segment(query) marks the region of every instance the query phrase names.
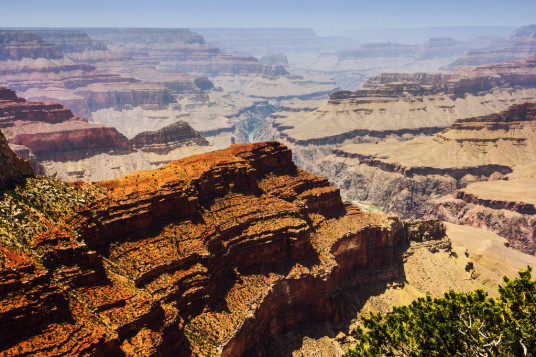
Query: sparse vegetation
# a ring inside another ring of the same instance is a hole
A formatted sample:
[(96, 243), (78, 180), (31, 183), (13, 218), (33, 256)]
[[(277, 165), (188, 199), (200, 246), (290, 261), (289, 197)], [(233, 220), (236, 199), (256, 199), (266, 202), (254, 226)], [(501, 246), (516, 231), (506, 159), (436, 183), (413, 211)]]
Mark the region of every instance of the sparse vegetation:
[(0, 195), (0, 240), (6, 244), (21, 249), (25, 249), (34, 235), (48, 231), (48, 222), (57, 222), (78, 206), (82, 206), (94, 198), (88, 190), (76, 187), (52, 178), (40, 177), (29, 178), (22, 184)]

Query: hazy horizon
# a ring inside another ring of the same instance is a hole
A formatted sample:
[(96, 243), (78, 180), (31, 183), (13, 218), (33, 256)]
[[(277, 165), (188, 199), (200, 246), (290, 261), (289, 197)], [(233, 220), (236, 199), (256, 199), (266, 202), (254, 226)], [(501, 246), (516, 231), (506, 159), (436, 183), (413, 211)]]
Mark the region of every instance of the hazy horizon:
[(34, 0), (27, 0), (16, 2), (7, 2), (2, 5), (3, 10), (0, 14), (0, 27), (129, 27), (174, 28), (310, 28), (320, 35), (338, 35), (351, 30), (436, 28), (447, 27), (518, 27), (536, 22), (536, 1), (516, 0), (507, 2), (495, 0), (454, 0), (446, 2), (418, 1), (401, 1), (388, 0), (372, 2), (366, 1), (337, 0), (328, 2), (317, 0), (306, 1), (302, 0), (286, 1), (282, 0), (256, 1), (235, 0), (231, 1), (211, 0), (192, 2), (164, 0), (147, 1), (135, 0), (123, 1), (96, 0), (84, 3), (62, 0), (42, 1)]

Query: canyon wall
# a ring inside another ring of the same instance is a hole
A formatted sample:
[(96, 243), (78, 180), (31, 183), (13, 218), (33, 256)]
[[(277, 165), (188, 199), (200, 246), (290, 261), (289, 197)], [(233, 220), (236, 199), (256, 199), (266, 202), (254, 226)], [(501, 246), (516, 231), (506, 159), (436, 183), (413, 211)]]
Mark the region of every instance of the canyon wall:
[[(5, 354), (104, 355), (205, 355), (209, 354), (242, 355), (252, 349), (263, 355), (267, 348), (263, 343), (283, 332), (311, 322), (347, 318), (347, 312), (339, 308), (338, 291), (364, 281), (387, 281), (397, 276), (396, 255), (411, 242), (434, 242), (448, 250), (444, 226), (437, 221), (410, 224), (382, 214), (369, 214), (342, 202), (338, 191), (324, 179), (298, 169), (292, 162), (290, 149), (274, 142), (230, 147), (226, 150), (176, 161), (158, 170), (135, 173), (121, 179), (90, 184), (78, 183), (70, 185), (45, 177), (32, 178), (2, 199), (0, 215), (17, 208), (25, 212), (33, 207), (34, 215), (21, 215), (18, 226), (2, 219), (0, 229), (0, 318), (3, 337), (0, 348)], [(286, 313), (276, 320), (272, 316), (277, 312)]]

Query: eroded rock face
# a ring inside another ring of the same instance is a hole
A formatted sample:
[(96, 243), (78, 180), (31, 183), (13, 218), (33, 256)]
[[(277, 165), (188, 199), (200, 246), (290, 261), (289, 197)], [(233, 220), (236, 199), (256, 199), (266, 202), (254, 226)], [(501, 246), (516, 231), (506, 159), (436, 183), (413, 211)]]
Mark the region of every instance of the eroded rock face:
[[(105, 46), (89, 38), (86, 33), (79, 31), (44, 30), (36, 32), (14, 31), (3, 31), (0, 40), (0, 76), (3, 85), (17, 91), (27, 98), (34, 100), (47, 100), (59, 102), (72, 108), (79, 117), (90, 118), (93, 111), (104, 108), (122, 108), (126, 106), (134, 106), (151, 105), (159, 109), (175, 101), (171, 93), (164, 85), (153, 83), (144, 83), (137, 79), (116, 74), (105, 73), (86, 63), (75, 63), (69, 58), (65, 57), (61, 49), (63, 48), (70, 54), (91, 52), (106, 53)], [(55, 44), (44, 41), (35, 33), (41, 33)]]
[(411, 241), (438, 241), (448, 249), (444, 226), (438, 221), (409, 224), (383, 214), (366, 213), (341, 201), (338, 189), (330, 186), (327, 180), (298, 169), (292, 161), (290, 150), (275, 141), (231, 147), (223, 151), (191, 157), (171, 163), (158, 170), (135, 173), (120, 179), (91, 184), (67, 185), (48, 178), (33, 178), (4, 197), (1, 215), (15, 207), (23, 213), (33, 207), (32, 215), (21, 215), (19, 225), (10, 225), (9, 220), (0, 220), (0, 324), (2, 331), (1, 350), (8, 354), (98, 355), (243, 355), (251, 351), (261, 355), (266, 354), (272, 337), (312, 322), (337, 321), (349, 315), (338, 291), (369, 281), (387, 281), (397, 276), (396, 256)]
[(0, 132), (0, 169), (1, 167), (0, 176), (0, 190), (10, 186), (15, 183), (21, 181), (24, 177), (31, 176), (33, 172), (28, 162), (26, 162), (17, 157), (9, 147), (4, 135)]
[(21, 31), (4, 31), (0, 31), (0, 60), (20, 60), (24, 58), (35, 59), (40, 58), (61, 59), (64, 57), (60, 48), (56, 45), (42, 40), (40, 37), (33, 34)]
[(146, 61), (156, 60), (158, 64), (156, 67), (159, 71), (209, 74), (214, 75), (222, 73), (238, 74), (243, 73), (262, 73), (264, 68), (263, 64), (253, 57), (223, 54), (218, 48), (206, 45), (203, 37), (187, 29), (141, 29), (132, 28), (128, 29), (86, 29), (91, 36), (109, 45), (124, 48), (128, 51), (136, 51), (139, 61)]
[(536, 183), (533, 178), (536, 147), (536, 104), (532, 102), (514, 105), (502, 112), (479, 117), (458, 120), (449, 129), (430, 137), (418, 138), (404, 142), (392, 140), (374, 144), (348, 145), (336, 150), (324, 162), (328, 177), (334, 177), (334, 183), (343, 189), (344, 193), (355, 199), (371, 201), (381, 205), (388, 211), (407, 218), (436, 217), (458, 223), (488, 228), (507, 238), (512, 246), (528, 253), (534, 253), (536, 249), (534, 225), (534, 198), (531, 192)]
[(130, 142), (133, 147), (141, 149), (145, 151), (154, 151), (158, 152), (165, 151), (169, 151), (173, 148), (186, 145), (209, 145), (208, 141), (203, 137), (188, 124), (184, 121), (179, 121), (157, 131), (143, 132), (135, 136)]
[(523, 61), (477, 67), (470, 67), (447, 73), (384, 73), (370, 79), (357, 91), (339, 91), (332, 93), (329, 101), (314, 111), (305, 113), (277, 113), (272, 116), (271, 125), (278, 134), (273, 138), (282, 139), (298, 146), (339, 144), (348, 140), (369, 141), (393, 137), (409, 137), (421, 134), (432, 134), (440, 131), (452, 124), (456, 120), (473, 116), (489, 114), (506, 109), (508, 105), (534, 94), (536, 79), (536, 59), (532, 57)]
[(447, 68), (453, 68), (457, 66), (471, 66), (505, 62), (515, 60), (520, 60), (536, 53), (536, 25), (530, 25), (521, 27), (508, 37), (494, 41), (487, 47), (469, 51), (465, 54), (447, 66)]
[(115, 129), (104, 125), (94, 124), (73, 115), (71, 111), (60, 104), (45, 102), (28, 102), (24, 99), (16, 96), (15, 92), (1, 86), (0, 91), (0, 126), (5, 133), (7, 140), (20, 155), (31, 160), (37, 170), (36, 155), (40, 160), (51, 157), (59, 158), (64, 157), (80, 158), (85, 157), (93, 151), (108, 150), (112, 148), (129, 148), (127, 139)]

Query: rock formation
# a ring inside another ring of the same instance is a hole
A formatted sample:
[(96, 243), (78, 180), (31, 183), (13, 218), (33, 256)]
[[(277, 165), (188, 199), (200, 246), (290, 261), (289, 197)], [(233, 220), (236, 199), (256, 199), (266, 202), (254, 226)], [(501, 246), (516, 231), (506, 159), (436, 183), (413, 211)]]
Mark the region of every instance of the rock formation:
[(2, 31), (0, 38), (0, 53), (5, 54), (0, 57), (0, 77), (2, 84), (18, 92), (25, 97), (32, 100), (46, 100), (59, 102), (73, 109), (76, 114), (82, 117), (90, 118), (93, 111), (104, 108), (121, 108), (128, 105), (133, 106), (153, 105), (158, 108), (166, 106), (175, 100), (168, 89), (162, 85), (144, 83), (134, 78), (129, 78), (114, 74), (109, 74), (99, 71), (93, 66), (84, 63), (76, 64), (64, 55), (61, 48), (71, 51), (82, 50), (79, 48), (102, 49), (102, 45), (88, 38), (85, 34), (78, 31), (43, 31), (41, 31), (52, 41), (57, 42), (59, 46), (44, 41), (34, 33), (23, 31)]
[[(524, 130), (501, 123), (510, 130), (506, 134), (478, 124), (483, 130), (466, 131), (469, 137), (476, 135), (475, 139), (468, 140), (462, 145), (456, 140), (448, 140), (448, 144), (427, 146), (419, 143), (436, 143), (445, 141), (445, 133), (437, 134), (455, 123), (446, 133), (461, 133), (453, 128), (480, 116), (486, 117), (504, 110), (519, 101), (524, 101), (536, 97), (536, 58), (532, 57), (521, 61), (475, 67), (465, 67), (449, 73), (385, 73), (372, 78), (359, 90), (334, 92), (327, 103), (312, 111), (284, 110), (271, 116), (256, 134), (256, 140), (278, 139), (292, 147), (298, 165), (313, 172), (324, 174), (349, 197), (374, 203), (405, 218), (428, 217), (440, 217), (458, 223), (472, 222), (479, 227), (489, 227), (510, 240), (518, 241), (517, 247), (531, 253), (533, 228), (527, 216), (518, 219), (524, 222), (516, 233), (500, 227), (491, 212), (486, 220), (477, 219), (475, 211), (467, 212), (465, 218), (455, 218), (458, 206), (448, 209), (452, 214), (434, 212), (428, 200), (455, 193), (461, 182), (493, 180), (502, 175), (524, 176), (533, 169), (514, 168), (522, 163), (520, 158), (527, 154), (525, 143), (531, 136), (526, 122), (522, 122)], [(502, 198), (495, 200), (494, 206), (511, 207), (517, 213), (531, 211), (528, 206), (508, 202), (520, 199)], [(447, 152), (457, 164), (451, 167), (442, 157)], [(356, 151), (348, 149), (354, 144), (366, 144)], [(427, 153), (431, 155), (428, 163), (419, 163)], [(478, 202), (473, 197), (463, 193), (464, 200)], [(499, 155), (497, 147), (511, 154)], [(487, 145), (485, 133), (492, 139)], [(407, 143), (399, 142), (414, 138)], [(358, 171), (355, 162), (360, 162)], [(435, 135), (429, 138), (420, 136)]]
[(72, 181), (80, 179), (114, 178), (138, 170), (155, 168), (173, 160), (192, 154), (214, 150), (218, 148), (212, 145), (186, 122), (179, 121), (156, 131), (142, 133), (129, 140), (114, 128), (106, 125), (92, 123), (77, 117), (68, 109), (57, 103), (29, 102), (16, 96), (15, 92), (0, 86), (0, 128), (4, 131), (8, 143), (18, 155), (31, 162), (33, 168), (39, 173)]
[(457, 66), (468, 65), (472, 66), (479, 65), (504, 62), (523, 59), (536, 53), (536, 25), (530, 25), (521, 27), (508, 37), (496, 40), (486, 47), (469, 51), (464, 55), (449, 64), (446, 68), (453, 68)]
[(436, 217), (458, 223), (487, 228), (507, 238), (511, 246), (531, 254), (536, 253), (536, 224), (533, 192), (536, 182), (532, 179), (536, 149), (536, 103), (515, 104), (501, 113), (458, 120), (447, 130), (430, 137), (422, 137), (407, 141), (389, 140), (375, 144), (351, 144), (335, 150), (332, 157), (327, 157), (322, 167), (328, 176), (333, 178), (335, 184), (344, 189), (344, 194), (353, 199), (374, 202), (383, 206), (385, 210), (408, 218), (425, 217)]
[(102, 125), (90, 123), (83, 119), (74, 116), (70, 110), (57, 103), (28, 102), (24, 99), (16, 96), (15, 92), (0, 86), (0, 126), (4, 132), (8, 141), (20, 155), (33, 161), (37, 155), (40, 160), (53, 157), (58, 158), (73, 156), (83, 156), (94, 150), (98, 151), (105, 149), (128, 147), (127, 139), (113, 128)]
[(4, 135), (0, 132), (0, 169), (1, 167), (0, 176), (0, 191), (10, 186), (15, 183), (20, 182), (24, 178), (32, 175), (33, 173), (28, 162), (26, 162), (17, 157), (9, 147)]
[[(466, 271), (469, 259), (460, 251), (454, 256), (444, 225), (437, 220), (408, 223), (380, 213), (367, 213), (341, 201), (338, 189), (329, 185), (327, 180), (298, 169), (292, 162), (290, 149), (274, 142), (233, 146), (226, 150), (175, 161), (157, 170), (134, 173), (120, 179), (89, 184), (79, 182), (71, 185), (45, 177), (32, 178), (4, 194), (0, 200), (0, 326), (2, 336), (0, 350), (7, 355), (126, 355), (130, 356), (205, 355), (241, 356), (251, 354), (268, 355), (287, 332), (299, 330), (311, 325), (349, 321), (377, 289), (389, 293), (386, 283), (405, 280), (402, 262), (410, 260), (426, 264), (443, 259), (454, 267), (456, 282), (450, 278), (437, 291), (458, 285), (466, 289), (488, 280), (489, 274), (479, 278), (478, 264)], [(412, 284), (423, 279), (409, 274)], [(436, 270), (434, 274), (444, 274), (445, 269)], [(420, 288), (407, 287), (415, 294)]]
[(64, 57), (60, 48), (54, 44), (44, 41), (39, 37), (30, 33), (19, 31), (4, 31), (0, 31), (0, 61), (11, 60), (20, 60), (24, 58), (36, 59), (39, 58), (61, 59)]
[(313, 144), (320, 145), (340, 143), (365, 136), (381, 138), (391, 135), (411, 135), (437, 132), (447, 127), (458, 119), (479, 115), (490, 114), (504, 109), (511, 103), (534, 94), (534, 83), (536, 83), (536, 57), (519, 62), (462, 69), (448, 73), (418, 73), (412, 74), (384, 73), (369, 79), (359, 91), (340, 91), (332, 93), (329, 101), (315, 111), (307, 113), (280, 113), (275, 115), (272, 126), (287, 141), (301, 145)]
[(163, 152), (168, 152), (177, 147), (192, 145), (209, 145), (209, 142), (196, 131), (187, 123), (184, 121), (179, 121), (175, 123), (156, 131), (140, 133), (130, 140), (131, 145), (144, 151)]
[[(136, 51), (140, 55), (145, 54), (145, 61), (152, 59), (157, 61), (157, 70), (164, 72), (176, 72), (209, 74), (230, 73), (234, 74), (245, 73), (262, 73), (264, 65), (253, 57), (223, 54), (218, 48), (206, 45), (203, 37), (187, 29), (132, 29), (85, 29), (91, 36), (107, 44), (110, 48), (121, 47), (131, 51)], [(143, 57), (138, 57), (137, 61), (144, 61)]]

